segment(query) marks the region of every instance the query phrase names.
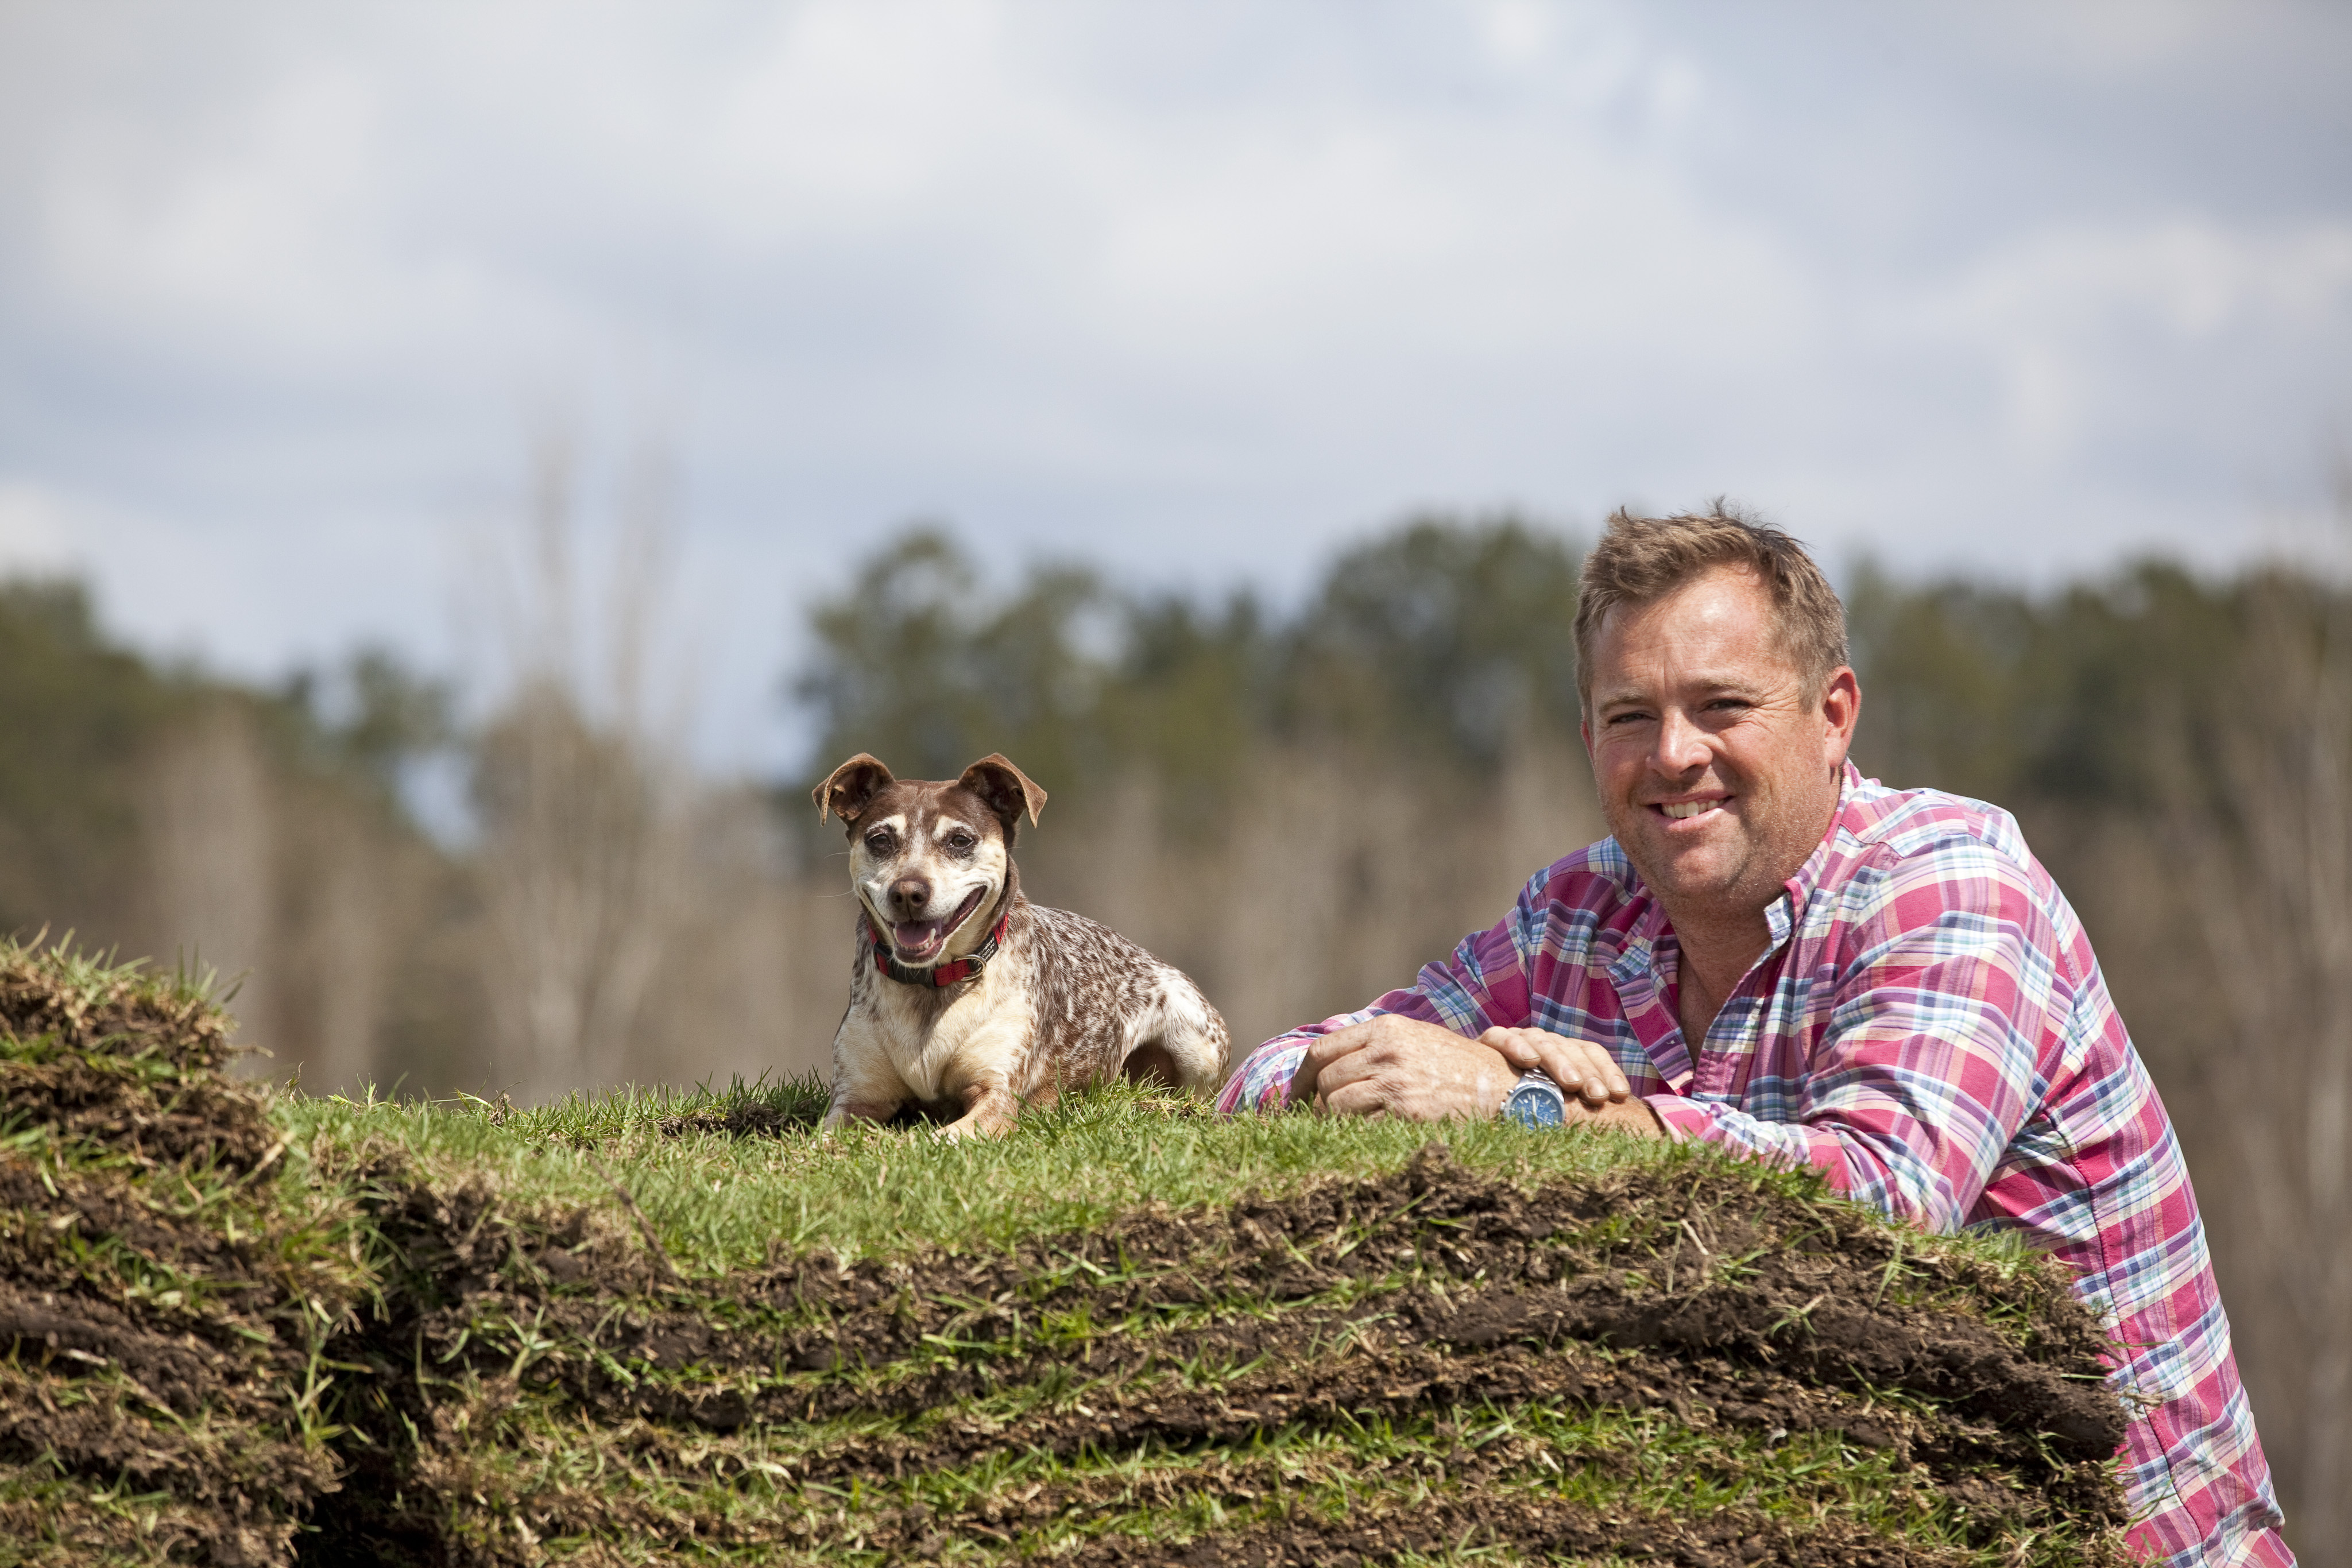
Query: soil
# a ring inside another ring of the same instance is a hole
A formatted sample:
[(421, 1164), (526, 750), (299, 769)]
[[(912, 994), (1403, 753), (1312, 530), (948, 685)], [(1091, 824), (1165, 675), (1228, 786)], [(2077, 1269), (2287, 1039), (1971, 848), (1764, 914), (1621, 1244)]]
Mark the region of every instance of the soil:
[(222, 1016), (197, 1002), (171, 1003), (126, 980), (93, 997), (17, 954), (0, 967), (0, 1032), (36, 1050), (0, 1062), (0, 1123), (12, 1130), (46, 1124), (65, 1160), (41, 1160), (21, 1144), (0, 1155), (0, 1465), (22, 1479), (54, 1477), (50, 1491), (0, 1500), (0, 1534), (11, 1561), (181, 1561), (241, 1567), (289, 1561), (298, 1525), (343, 1468), (332, 1453), (301, 1440), (293, 1404), (310, 1364), (309, 1301), (333, 1302), (334, 1288), (284, 1262), (274, 1228), (236, 1199), (283, 1154), (258, 1095), (220, 1076), (228, 1051)]
[[(2097, 1325), (2040, 1270), (1899, 1254), (1897, 1235), (1839, 1206), (1759, 1202), (1755, 1182), (1734, 1169), (1636, 1170), (1528, 1191), (1456, 1167), (1437, 1144), (1393, 1176), (1198, 1212), (1143, 1211), (1101, 1230), (1035, 1240), (1006, 1257), (930, 1251), (886, 1262), (799, 1257), (687, 1291), (668, 1287), (640, 1249), (579, 1216), (551, 1232), (506, 1219), (488, 1192), (408, 1193), (379, 1217), (421, 1273), (410, 1310), (331, 1347), (334, 1359), (373, 1366), (411, 1429), (447, 1435), (460, 1396), (417, 1383), (405, 1368), (473, 1369), (478, 1406), (544, 1398), (605, 1429), (677, 1434), (848, 1430), (856, 1436), (806, 1443), (781, 1465), (801, 1487), (874, 1491), (904, 1476), (959, 1469), (1013, 1453), (1081, 1457), (1222, 1453), (1271, 1432), (1456, 1416), (1482, 1406), (1616, 1409), (1771, 1442), (1818, 1432), (1916, 1470), (1980, 1542), (2063, 1523), (2094, 1533), (2122, 1520), (2106, 1458), (2122, 1437), (2123, 1409), (2101, 1384)], [(1759, 1514), (1618, 1519), (1526, 1493), (1542, 1457), (1505, 1443), (1450, 1463), (1452, 1500), (1333, 1521), (1297, 1512), (1188, 1547), (1201, 1563), (1379, 1562), (1481, 1542), (1688, 1563), (1941, 1563), (1950, 1556), (1826, 1526), (1798, 1533)], [(451, 1505), (416, 1479), (436, 1467), (433, 1436), (404, 1458), (389, 1429), (313, 1560), (336, 1563), (417, 1549)], [(984, 1543), (1100, 1503), (1063, 1484), (1011, 1507), (992, 1493), (955, 1518), (874, 1511), (776, 1543), (915, 1553), (953, 1539)], [(1004, 1422), (973, 1403), (1052, 1375), (1087, 1392)], [(594, 1497), (543, 1500), (538, 1531), (595, 1535), (614, 1526)], [(1033, 1333), (1043, 1314), (1128, 1328), (1049, 1347)], [(1163, 1550), (1105, 1536), (1085, 1544), (1077, 1561), (1140, 1562)], [(527, 1321), (551, 1348), (529, 1359), (482, 1325)], [(1204, 1388), (1181, 1370), (1204, 1364), (1246, 1369)], [(1370, 1290), (1344, 1307), (1328, 1298), (1349, 1282)]]
[[(621, 1212), (541, 1213), (480, 1183), (437, 1189), (388, 1159), (355, 1172), (363, 1207), (299, 1212), (264, 1196), (283, 1150), (260, 1096), (226, 1080), (220, 1015), (130, 984), (77, 990), (19, 952), (0, 961), (0, 1132), (46, 1125), (48, 1144), (0, 1143), (0, 1535), (10, 1561), (452, 1564), (541, 1563), (555, 1540), (574, 1563), (639, 1561), (677, 1552), (887, 1560), (1026, 1554), (1058, 1531), (1057, 1557), (1080, 1563), (1398, 1563), (1474, 1550), (1676, 1564), (1948, 1564), (2054, 1532), (2082, 1550), (2036, 1561), (2112, 1562), (2123, 1507), (2110, 1465), (2125, 1416), (2100, 1380), (2105, 1341), (2052, 1272), (1925, 1247), (1844, 1206), (1796, 1198), (1729, 1165), (1650, 1166), (1529, 1188), (1460, 1167), (1434, 1143), (1397, 1174), (1203, 1210), (1151, 1209), (996, 1254), (931, 1249), (877, 1261), (801, 1254), (716, 1279), (680, 1281)], [(1697, 1434), (1718, 1470), (1808, 1443), (1945, 1521), (1941, 1546), (1756, 1503), (1735, 1484), (1686, 1509), (1658, 1492), (1646, 1447)], [(1576, 1450), (1528, 1435), (1519, 1420), (1604, 1416), (1616, 1437)], [(756, 1106), (676, 1129), (772, 1136), (793, 1122)], [(1094, 1526), (1138, 1511), (1192, 1522), (1159, 1541)], [(396, 1262), (372, 1299), (357, 1260), (369, 1245)], [(1317, 1503), (1313, 1485), (1345, 1489), (1346, 1510)]]

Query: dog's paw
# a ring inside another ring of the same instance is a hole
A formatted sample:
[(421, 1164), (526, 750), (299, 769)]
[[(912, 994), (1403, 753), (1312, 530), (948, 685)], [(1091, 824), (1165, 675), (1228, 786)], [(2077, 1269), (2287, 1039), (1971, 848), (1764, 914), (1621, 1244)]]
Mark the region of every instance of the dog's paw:
[(817, 1134), (820, 1140), (830, 1141), (841, 1130), (854, 1122), (877, 1125), (887, 1123), (898, 1108), (895, 1105), (878, 1107), (845, 1104), (831, 1107), (818, 1125)]
[(998, 1138), (1010, 1132), (1015, 1121), (1014, 1113), (992, 1106), (982, 1106), (952, 1122), (934, 1129), (933, 1135), (943, 1141), (953, 1142)]

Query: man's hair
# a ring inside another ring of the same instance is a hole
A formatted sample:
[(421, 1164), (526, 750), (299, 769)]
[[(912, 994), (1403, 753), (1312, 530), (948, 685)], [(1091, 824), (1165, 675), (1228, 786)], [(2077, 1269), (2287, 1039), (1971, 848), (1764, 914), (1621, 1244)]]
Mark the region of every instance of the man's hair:
[(1590, 711), (1595, 640), (1611, 610), (1654, 602), (1707, 570), (1727, 566), (1753, 570), (1770, 590), (1780, 652), (1796, 665), (1809, 700), (1818, 695), (1831, 673), (1850, 662), (1843, 607), (1815, 563), (1794, 537), (1748, 518), (1738, 508), (1718, 498), (1706, 511), (1663, 517), (1638, 517), (1622, 508), (1610, 516), (1601, 541), (1582, 563), (1574, 638), (1578, 661), (1580, 706)]

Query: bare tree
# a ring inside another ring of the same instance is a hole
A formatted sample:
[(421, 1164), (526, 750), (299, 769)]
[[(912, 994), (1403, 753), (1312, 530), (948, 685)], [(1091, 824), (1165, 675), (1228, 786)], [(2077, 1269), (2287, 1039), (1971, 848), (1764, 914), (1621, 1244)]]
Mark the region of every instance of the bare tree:
[(268, 964), (276, 918), (276, 789), (251, 715), (236, 703), (211, 704), (167, 738), (149, 768), (140, 800), (142, 836), (147, 851), (147, 949), (239, 982), (232, 1004), (242, 1044), (268, 1046), (278, 968)]
[(2339, 589), (2284, 573), (2252, 585), (2244, 660), (2199, 747), (2178, 747), (2171, 766), (2170, 827), (2177, 852), (2192, 876), (2196, 915), (2225, 1000), (2232, 1049), (2213, 1054), (2202, 1078), (2241, 1176), (2221, 1188), (2245, 1270), (2263, 1279), (2263, 1291), (2238, 1312), (2248, 1361), (2264, 1364), (2262, 1426), (2306, 1568), (2352, 1564), (2352, 604)]
[(508, 646), (511, 688), (480, 738), (474, 789), (483, 833), (477, 869), (490, 938), (483, 954), (500, 1054), (492, 1070), (501, 1084), (535, 1098), (614, 1082), (687, 900), (686, 848), (692, 793), (674, 730), (683, 705), (659, 715), (649, 693), (669, 528), (657, 459), (642, 460), (624, 500), (602, 617), (583, 616), (574, 456), (569, 442), (553, 436), (541, 443), (520, 570), (491, 577), (507, 590), (493, 613)]

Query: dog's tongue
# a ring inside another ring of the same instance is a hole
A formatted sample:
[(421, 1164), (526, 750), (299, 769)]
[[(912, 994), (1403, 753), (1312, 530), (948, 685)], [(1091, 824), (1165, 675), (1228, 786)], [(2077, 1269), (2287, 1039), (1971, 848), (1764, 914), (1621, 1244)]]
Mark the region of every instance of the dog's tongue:
[(943, 919), (898, 924), (891, 928), (894, 945), (903, 956), (918, 959), (927, 958), (942, 946), (948, 936), (977, 909), (983, 889), (974, 889), (956, 910)]
[(930, 921), (896, 925), (893, 928), (894, 945), (903, 953), (917, 956), (924, 956), (942, 940), (947, 921)]

